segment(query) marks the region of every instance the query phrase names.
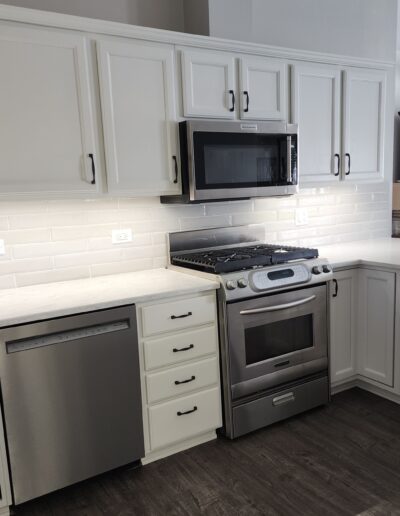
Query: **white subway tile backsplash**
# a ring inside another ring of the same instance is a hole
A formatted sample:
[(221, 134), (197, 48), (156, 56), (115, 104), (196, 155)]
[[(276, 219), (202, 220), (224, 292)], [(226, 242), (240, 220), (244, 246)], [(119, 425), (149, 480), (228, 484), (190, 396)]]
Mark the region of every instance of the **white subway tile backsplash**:
[[(5, 240), (6, 255), (0, 258), (0, 289), (56, 281), (60, 281), (167, 266), (167, 232), (175, 231), (258, 223), (265, 224), (267, 241), (318, 247), (322, 245), (367, 238), (377, 238), (391, 235), (391, 213), (390, 186), (386, 183), (372, 184), (350, 184), (302, 189), (301, 193), (294, 196), (182, 206), (160, 204), (159, 198), (69, 200), (0, 202), (0, 238)], [(111, 231), (120, 228), (131, 228), (133, 235), (132, 242), (116, 246), (111, 243)], [(306, 209), (309, 219), (306, 226), (295, 226), (296, 208)]]
[(67, 281), (77, 279), (90, 278), (90, 267), (75, 267), (73, 268), (57, 269), (37, 271), (38, 272), (24, 273), (18, 273), (15, 275), (16, 281), (16, 286), (20, 287), (38, 284), (61, 281)]

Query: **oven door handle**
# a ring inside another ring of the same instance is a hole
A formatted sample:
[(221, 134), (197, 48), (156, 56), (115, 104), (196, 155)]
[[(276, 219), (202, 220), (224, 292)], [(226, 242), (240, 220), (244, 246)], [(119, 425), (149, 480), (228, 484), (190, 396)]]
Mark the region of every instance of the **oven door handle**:
[(267, 312), (271, 312), (290, 308), (299, 306), (310, 302), (316, 299), (316, 294), (308, 297), (289, 303), (278, 305), (273, 306), (254, 309), (240, 311), (240, 315), (246, 315), (257, 314)]

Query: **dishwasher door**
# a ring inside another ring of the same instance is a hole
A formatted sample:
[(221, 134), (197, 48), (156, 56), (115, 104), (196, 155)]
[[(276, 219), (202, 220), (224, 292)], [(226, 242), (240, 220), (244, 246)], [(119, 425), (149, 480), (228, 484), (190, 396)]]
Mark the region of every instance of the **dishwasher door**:
[(18, 504), (90, 477), (137, 460), (144, 456), (144, 447), (136, 318), (135, 306), (126, 306), (1, 329), (0, 334), (0, 371), (2, 398), (14, 501)]

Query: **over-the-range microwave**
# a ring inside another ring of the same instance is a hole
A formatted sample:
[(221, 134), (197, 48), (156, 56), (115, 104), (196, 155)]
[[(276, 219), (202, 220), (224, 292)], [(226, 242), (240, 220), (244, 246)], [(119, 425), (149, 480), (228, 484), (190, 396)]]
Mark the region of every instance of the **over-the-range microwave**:
[(182, 195), (161, 196), (162, 203), (193, 203), (261, 197), (289, 195), (298, 192), (297, 125), (280, 122), (258, 122), (202, 120), (187, 120), (179, 124), (180, 146), (180, 157), (182, 173)]

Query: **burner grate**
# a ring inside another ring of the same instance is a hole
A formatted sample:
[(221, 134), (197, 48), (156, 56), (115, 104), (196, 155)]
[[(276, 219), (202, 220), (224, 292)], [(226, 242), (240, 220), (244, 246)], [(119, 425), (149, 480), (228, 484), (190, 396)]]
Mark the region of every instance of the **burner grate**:
[(171, 258), (171, 262), (176, 265), (219, 274), (225, 272), (231, 272), (244, 269), (280, 264), (295, 260), (318, 258), (318, 250), (314, 249), (266, 244), (258, 244), (250, 246), (229, 248), (176, 255)]

